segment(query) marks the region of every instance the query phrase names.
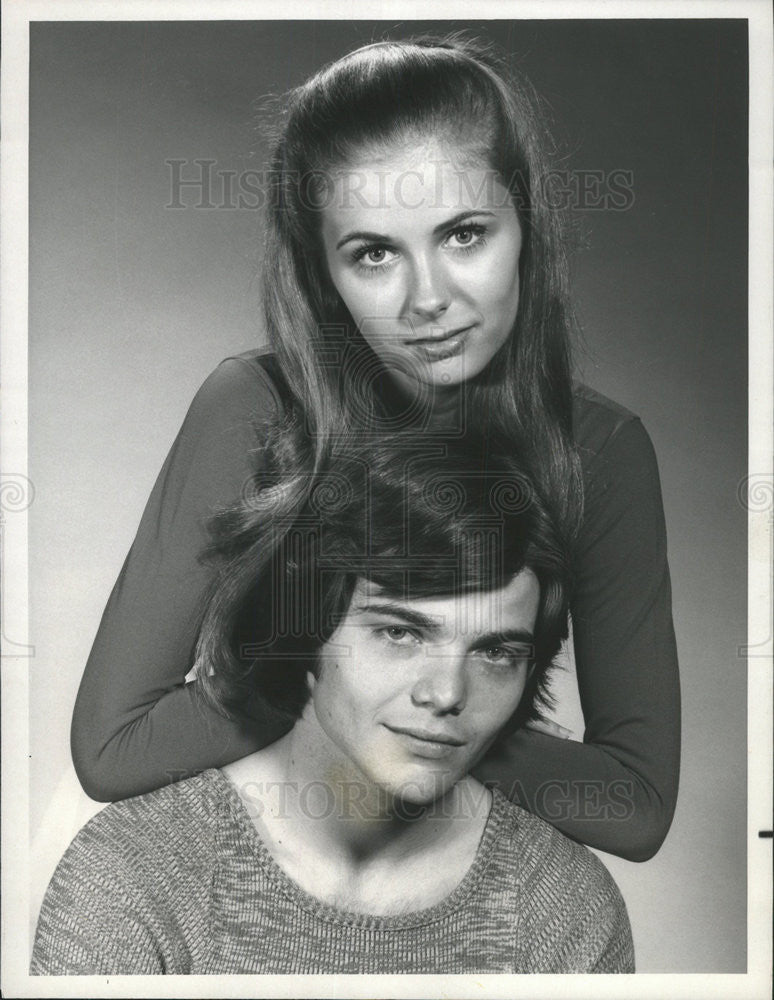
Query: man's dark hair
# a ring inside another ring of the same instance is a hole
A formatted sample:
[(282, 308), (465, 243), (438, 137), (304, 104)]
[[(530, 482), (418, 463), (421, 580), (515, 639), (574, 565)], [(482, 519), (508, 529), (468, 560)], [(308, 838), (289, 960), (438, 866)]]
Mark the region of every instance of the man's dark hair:
[(290, 718), (299, 717), (308, 698), (307, 671), (316, 672), (319, 651), (346, 615), (357, 579), (366, 578), (395, 599), (411, 600), (501, 589), (524, 567), (534, 571), (541, 589), (535, 629), (532, 669), (512, 726), (539, 717), (539, 705), (549, 704), (545, 675), (567, 632), (567, 566), (558, 531), (528, 475), (508, 452), (466, 437), (454, 439), (400, 432), (361, 444), (341, 445), (327, 469), (315, 479), (303, 508), (286, 524), (271, 517), (273, 505), (280, 504), (288, 473), (283, 473), (282, 447), (274, 449), (274, 474), (259, 483), (254, 499), (268, 517), (262, 564), (256, 570), (253, 586), (235, 609), (223, 608), (216, 622), (220, 639), (206, 654), (202, 684), (209, 699), (232, 715), (245, 714), (256, 695)]

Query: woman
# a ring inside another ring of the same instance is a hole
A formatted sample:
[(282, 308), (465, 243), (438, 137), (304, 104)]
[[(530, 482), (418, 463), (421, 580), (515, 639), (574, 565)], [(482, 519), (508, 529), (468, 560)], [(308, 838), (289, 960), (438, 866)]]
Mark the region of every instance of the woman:
[[(247, 728), (220, 716), (199, 698), (199, 684), (185, 685), (206, 607), (211, 606), (200, 645), (203, 656), (211, 652), (250, 584), (261, 512), (250, 505), (251, 486), (260, 472), (261, 439), (281, 419), (289, 420), (308, 447), (308, 461), (287, 484), (286, 511), (290, 515), (339, 434), (369, 434), (394, 425), (474, 430), (482, 436), (507, 434), (551, 504), (574, 558), (573, 628), (576, 665), (586, 728), (584, 744), (522, 729), (477, 772), (572, 837), (635, 861), (652, 857), (666, 835), (675, 804), (679, 755), (679, 697), (663, 519), (655, 458), (648, 437), (634, 415), (571, 381), (565, 263), (559, 222), (540, 193), (548, 169), (541, 153), (539, 117), (526, 83), (507, 80), (489, 56), (466, 41), (416, 41), (368, 45), (322, 71), (292, 95), (273, 163), (264, 284), (265, 317), (273, 354), (244, 356), (223, 362), (198, 393), (146, 509), (139, 533), (111, 597), (82, 682), (73, 723), (73, 754), (80, 779), (88, 793), (101, 800), (137, 794), (193, 771), (235, 760), (279, 736), (281, 723), (256, 707)], [(208, 545), (207, 521), (216, 509), (231, 505), (220, 547), (236, 557), (223, 577), (199, 556)]]

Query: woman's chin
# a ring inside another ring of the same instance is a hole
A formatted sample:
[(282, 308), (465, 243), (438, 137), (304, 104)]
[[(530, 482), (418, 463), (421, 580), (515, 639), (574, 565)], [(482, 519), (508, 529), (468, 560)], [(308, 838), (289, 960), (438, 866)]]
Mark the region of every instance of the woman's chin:
[(404, 391), (413, 396), (426, 396), (428, 392), (458, 388), (471, 380), (481, 373), (486, 366), (486, 362), (473, 363), (465, 360), (463, 356), (424, 362), (410, 366), (401, 366), (400, 370), (393, 368), (391, 373), (398, 384)]

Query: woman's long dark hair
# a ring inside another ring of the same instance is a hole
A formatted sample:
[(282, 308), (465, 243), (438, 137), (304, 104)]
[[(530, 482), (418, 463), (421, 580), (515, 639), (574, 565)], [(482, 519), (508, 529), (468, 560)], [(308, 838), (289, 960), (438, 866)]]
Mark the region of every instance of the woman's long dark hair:
[[(494, 171), (510, 193), (524, 232), (520, 263), (520, 297), (514, 329), (493, 363), (464, 385), (466, 424), (480, 435), (484, 449), (489, 436), (510, 441), (547, 500), (568, 550), (576, 533), (582, 510), (582, 484), (572, 433), (570, 334), (572, 322), (567, 293), (567, 265), (561, 218), (545, 196), (549, 169), (538, 99), (528, 83), (500, 65), (488, 49), (463, 37), (379, 42), (359, 49), (323, 69), (290, 95), (272, 163), (263, 282), (265, 325), (292, 404), (286, 429), (288, 454), (294, 454), (280, 492), (282, 502), (271, 515), (278, 526), (290, 524), (305, 502), (317, 474), (324, 468), (338, 437), (376, 432), (388, 409), (376, 378), (380, 365), (357, 330), (329, 277), (319, 230), (321, 185), (334, 168), (353, 162), (364, 153), (435, 136), (464, 142), (467, 150)], [(233, 625), (233, 614), (251, 589), (265, 557), (265, 510), (246, 498), (221, 518), (216, 531), (216, 548), (228, 558), (204, 622), (199, 652), (206, 657)]]

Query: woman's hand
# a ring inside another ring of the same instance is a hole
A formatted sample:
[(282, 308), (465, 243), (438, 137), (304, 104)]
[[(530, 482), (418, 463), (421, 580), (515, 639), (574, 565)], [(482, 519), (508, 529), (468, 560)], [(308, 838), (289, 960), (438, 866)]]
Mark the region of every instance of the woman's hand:
[(570, 739), (573, 733), (568, 729), (551, 720), (534, 720), (527, 723), (525, 727), (540, 733), (562, 739)]

